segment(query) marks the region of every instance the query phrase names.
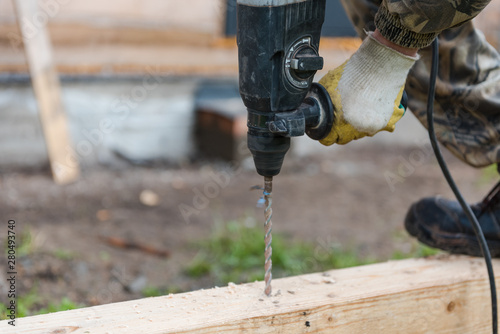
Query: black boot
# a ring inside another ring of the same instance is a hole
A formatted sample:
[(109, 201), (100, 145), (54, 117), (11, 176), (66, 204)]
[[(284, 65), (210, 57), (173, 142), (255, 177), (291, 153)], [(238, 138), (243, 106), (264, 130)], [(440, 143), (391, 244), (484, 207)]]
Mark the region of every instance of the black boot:
[[(482, 256), (478, 241), (471, 224), (467, 218), (458, 202), (444, 199), (440, 197), (424, 198), (411, 206), (405, 220), (405, 227), (410, 234), (426, 245), (453, 253), (463, 254), (475, 256)], [(500, 257), (500, 181), (485, 198), (481, 203), (470, 206), (478, 219), (488, 244), (492, 257)]]

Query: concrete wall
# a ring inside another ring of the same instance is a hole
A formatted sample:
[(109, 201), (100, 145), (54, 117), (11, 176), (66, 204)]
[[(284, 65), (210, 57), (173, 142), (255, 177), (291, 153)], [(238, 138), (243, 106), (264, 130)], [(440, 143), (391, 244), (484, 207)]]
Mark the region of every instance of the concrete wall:
[[(197, 80), (168, 78), (151, 76), (132, 80), (106, 80), (90, 82), (63, 82), (62, 89), (63, 101), (68, 117), (71, 135), (78, 159), (84, 165), (93, 165), (97, 163), (116, 166), (128, 162), (138, 163), (160, 161), (181, 163), (192, 156), (194, 152), (193, 126), (195, 121), (193, 95), (197, 86)], [(0, 84), (0, 167), (37, 167), (48, 164), (47, 154), (35, 99), (30, 83), (26, 82), (21, 84)], [(113, 125), (109, 128), (102, 128), (103, 121)]]

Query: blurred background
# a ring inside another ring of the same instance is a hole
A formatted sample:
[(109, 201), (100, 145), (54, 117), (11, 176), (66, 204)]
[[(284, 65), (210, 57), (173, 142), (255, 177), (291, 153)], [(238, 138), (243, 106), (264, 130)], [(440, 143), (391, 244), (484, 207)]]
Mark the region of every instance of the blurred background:
[[(0, 242), (6, 250), (7, 219), (16, 220), (19, 316), (106, 303), (263, 279), (263, 209), (255, 207), (262, 193), (249, 189), (264, 182), (255, 171), (246, 146), (246, 110), (239, 99), (235, 0), (106, 0), (41, 0), (37, 13), (18, 19), (11, 0), (0, 0), (0, 216), (2, 220)], [(279, 277), (395, 259), (436, 254), (436, 250), (423, 247), (407, 235), (402, 224), (408, 207), (421, 197), (438, 195), (452, 197), (433, 157), (425, 130), (409, 112), (393, 134), (385, 133), (344, 146), (325, 147), (304, 137), (296, 140), (274, 185), (274, 277)], [(53, 59), (60, 81), (62, 102), (73, 147), (71, 158), (78, 160), (82, 172), (77, 180), (67, 185), (58, 185), (52, 180), (47, 149), (19, 24), (29, 31), (47, 30)], [(328, 1), (328, 12), (320, 52), (325, 59), (325, 68), (317, 79), (346, 60), (360, 44), (338, 1)], [(473, 170), (448, 154), (451, 169), (469, 202), (478, 201), (498, 177), (494, 169)], [(475, 22), (493, 46), (498, 47), (500, 40), (500, 0), (494, 0)], [(7, 295), (5, 272), (0, 272), (0, 304)], [(1, 268), (7, 263), (6, 255), (1, 257)]]

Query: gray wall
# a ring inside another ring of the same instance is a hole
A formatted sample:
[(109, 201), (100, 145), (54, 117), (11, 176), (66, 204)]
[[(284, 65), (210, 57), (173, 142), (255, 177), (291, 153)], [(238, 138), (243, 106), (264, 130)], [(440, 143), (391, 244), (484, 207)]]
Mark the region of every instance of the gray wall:
[[(193, 136), (194, 114), (193, 94), (197, 86), (197, 81), (192, 79), (180, 79), (161, 77), (147, 76), (135, 79), (123, 80), (118, 79), (86, 82), (62, 82), (63, 103), (66, 109), (73, 143), (79, 159), (83, 165), (93, 165), (97, 163), (112, 165), (130, 161), (137, 162), (165, 161), (179, 163), (189, 158), (194, 152)], [(47, 155), (36, 103), (30, 81), (15, 84), (0, 84), (0, 167), (38, 166), (48, 163)], [(100, 127), (104, 121), (114, 124), (110, 130)]]

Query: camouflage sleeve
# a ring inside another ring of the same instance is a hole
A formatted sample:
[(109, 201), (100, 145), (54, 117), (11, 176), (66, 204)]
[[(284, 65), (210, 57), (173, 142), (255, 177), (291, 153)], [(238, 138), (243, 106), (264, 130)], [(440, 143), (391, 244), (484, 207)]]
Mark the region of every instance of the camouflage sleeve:
[(486, 7), (490, 0), (433, 0), (421, 1), (399, 0), (383, 0), (375, 18), (375, 25), (384, 37), (396, 44), (406, 47), (417, 48), (427, 47), (441, 31), (461, 24), (470, 20)]

